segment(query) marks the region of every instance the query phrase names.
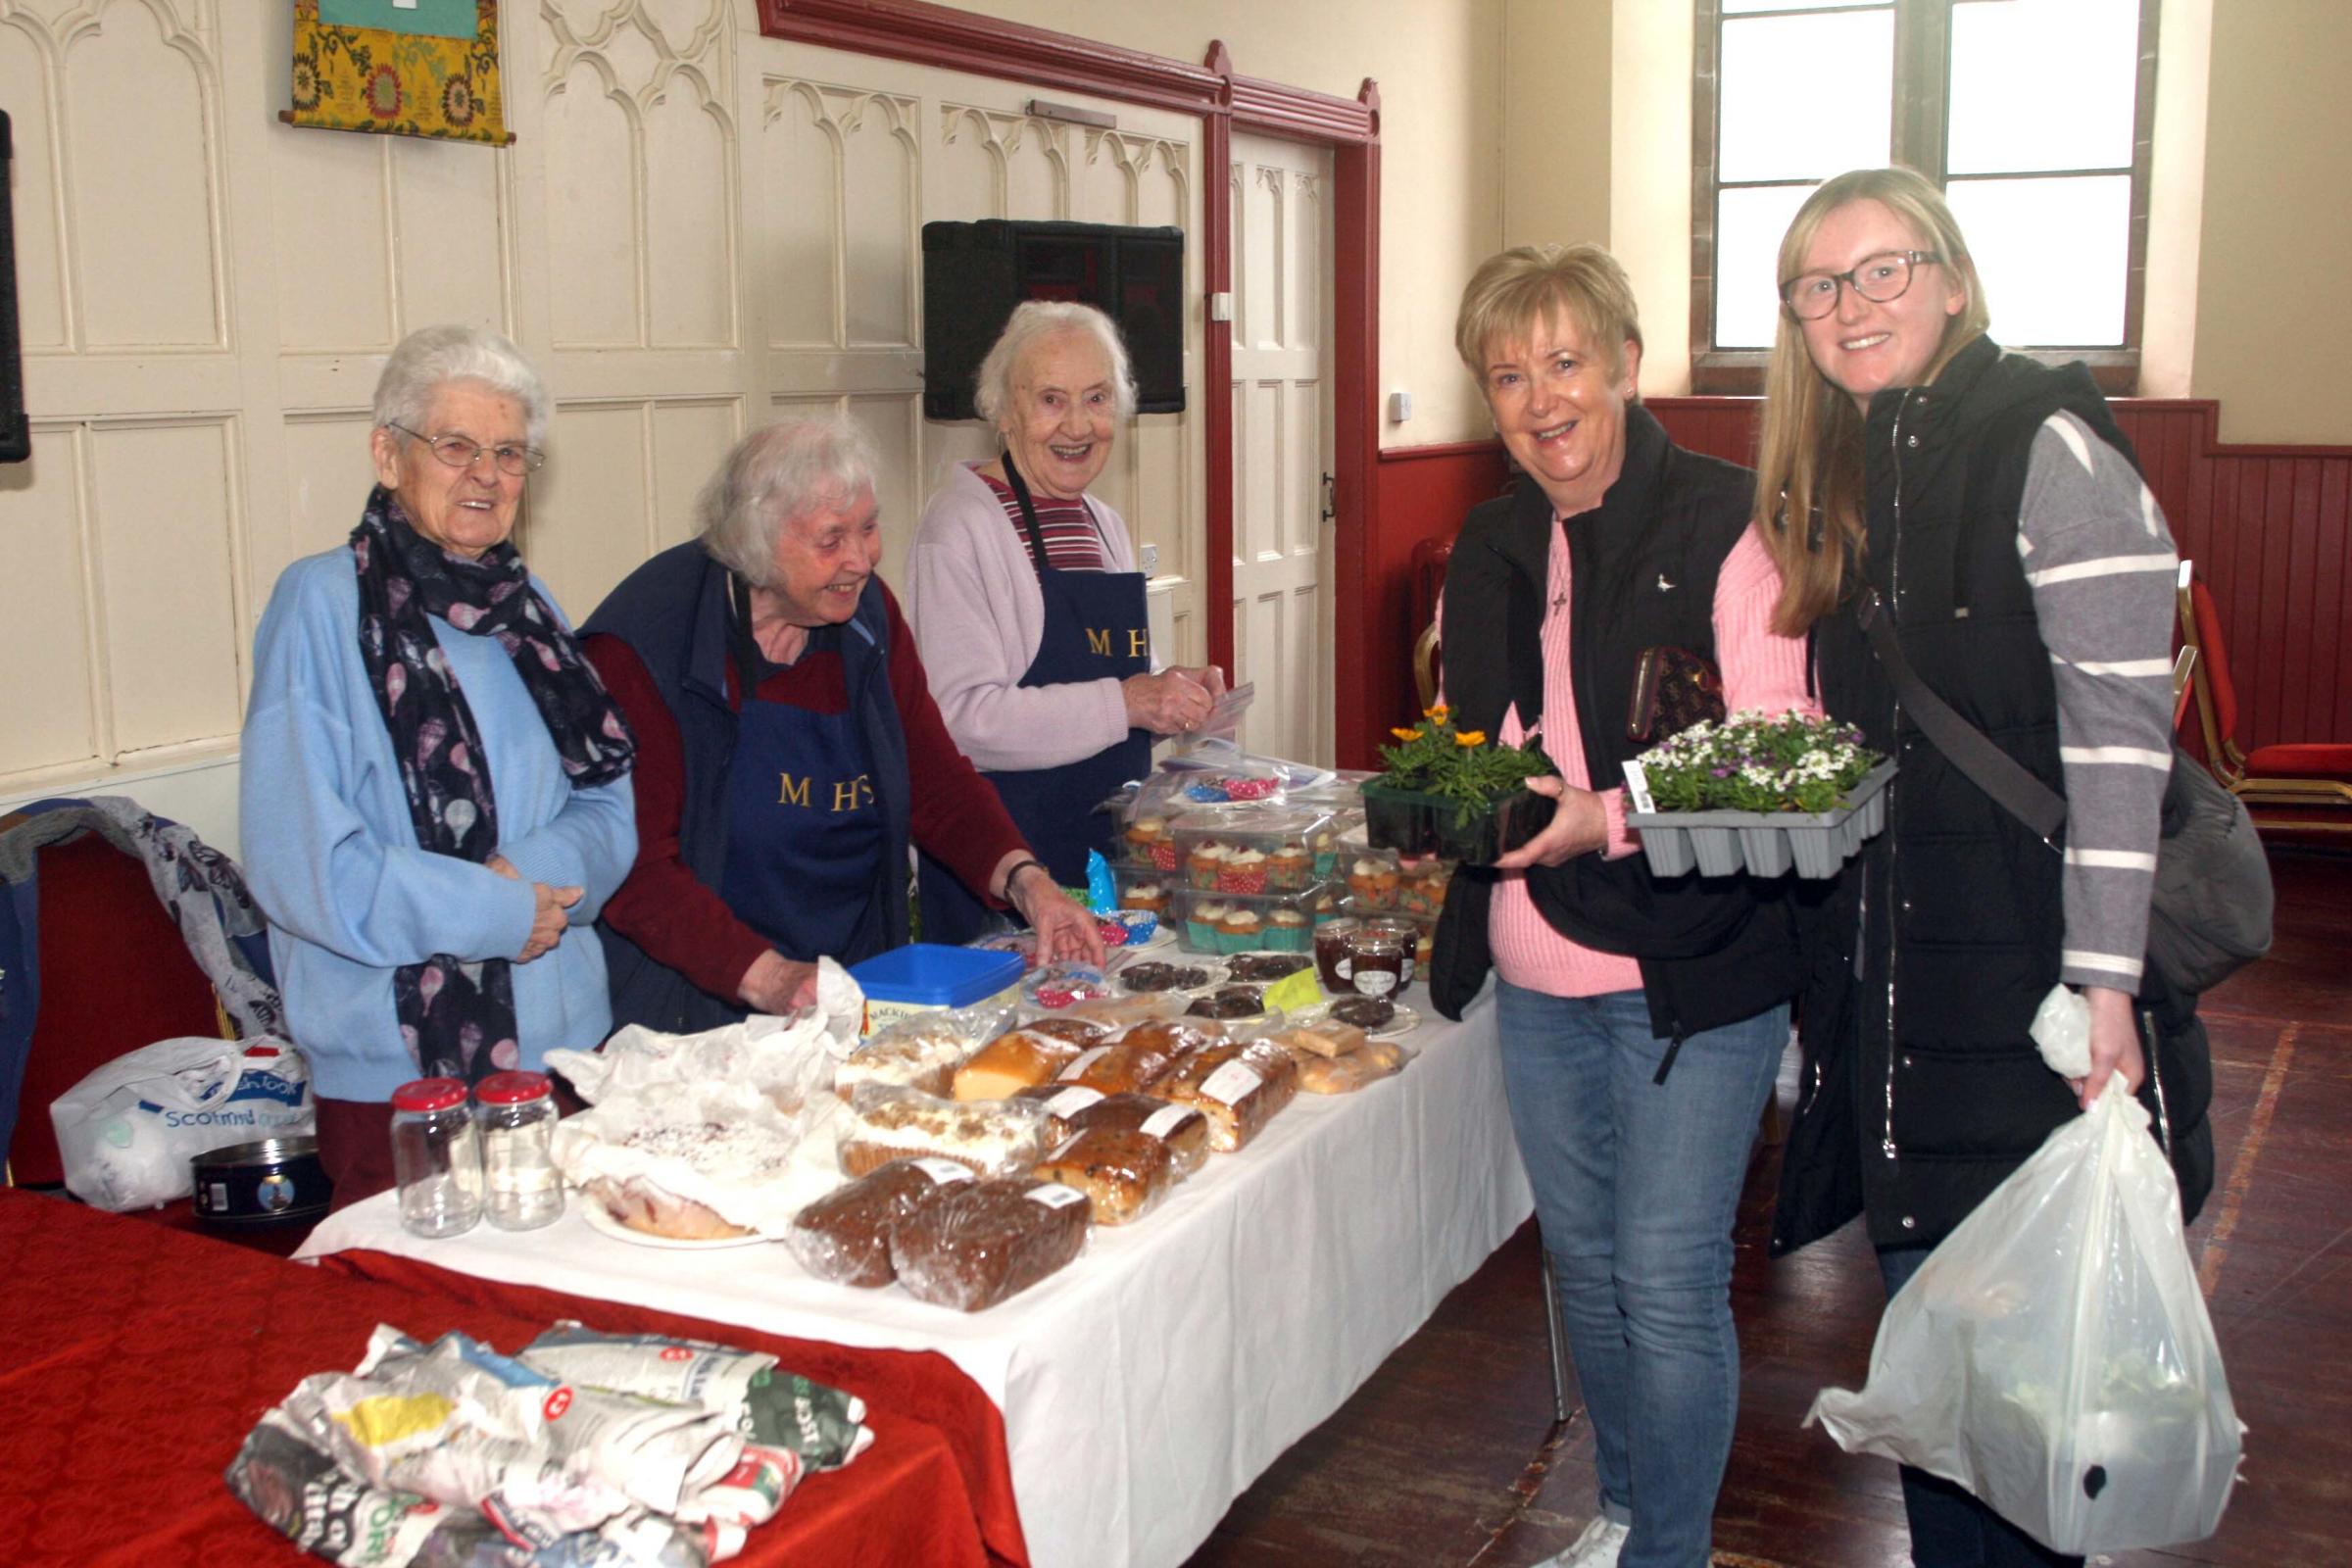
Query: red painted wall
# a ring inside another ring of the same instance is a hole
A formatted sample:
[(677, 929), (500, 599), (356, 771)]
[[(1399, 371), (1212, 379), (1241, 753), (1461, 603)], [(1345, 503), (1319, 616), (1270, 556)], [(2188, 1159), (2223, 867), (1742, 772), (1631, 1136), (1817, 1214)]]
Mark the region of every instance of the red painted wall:
[(1423, 539), (1451, 539), (1471, 507), (1503, 491), (1509, 468), (1498, 441), (1382, 450), (1375, 466), (1377, 501), (1364, 563), (1366, 647), (1378, 652), (1359, 670), (1342, 666), (1336, 676), (1343, 711), (1357, 703), (1366, 716), (1362, 731), (1375, 739), (1356, 749), (1342, 739), (1340, 764), (1352, 767), (1378, 766), (1371, 745), (1386, 738), (1389, 726), (1407, 722), (1419, 710), (1410, 670), (1410, 651), (1425, 623), (1412, 617), (1413, 552)]
[[(2218, 405), (2208, 400), (2125, 400), (2112, 404), (2180, 545), (2216, 595), (2229, 636), (2229, 661), (2243, 706), (2237, 741), (2243, 748), (2295, 740), (2352, 742), (2352, 447), (2223, 446), (2217, 443)], [(1498, 442), (1384, 450), (1377, 466), (1379, 528), (1368, 541), (1364, 577), (1370, 648), (1388, 651), (1360, 671), (1340, 671), (1342, 705), (1359, 701), (1381, 728), (1409, 716), (1415, 706), (1409, 667), (1413, 548), (1423, 539), (1450, 539), (1468, 507), (1500, 491), (1508, 471)], [(1744, 463), (1753, 461), (1757, 401), (1745, 398), (1693, 397), (1645, 400), (1676, 439), (1690, 448)], [(1342, 756), (1344, 765), (1369, 766), (1369, 758)]]

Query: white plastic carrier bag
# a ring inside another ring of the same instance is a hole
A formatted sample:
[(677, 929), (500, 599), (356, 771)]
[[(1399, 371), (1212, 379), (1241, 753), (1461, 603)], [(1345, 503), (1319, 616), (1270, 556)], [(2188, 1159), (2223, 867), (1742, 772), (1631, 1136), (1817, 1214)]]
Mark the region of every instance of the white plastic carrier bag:
[(2239, 1465), (2241, 1433), (2203, 1298), (2184, 1242), (2175, 1175), (2148, 1130), (2148, 1114), (2116, 1078), (2087, 1113), (2061, 1127), (1946, 1238), (1886, 1308), (1863, 1391), (1823, 1390), (1809, 1412), (1845, 1450), (1888, 1456), (1956, 1482), (2051, 1549), (2082, 1554), (2199, 1541), (2217, 1529)]
[(267, 1037), (235, 1042), (184, 1036), (144, 1046), (97, 1068), (50, 1105), (68, 1190), (93, 1206), (118, 1212), (159, 1205), (193, 1193), (191, 1158), (215, 1150), (274, 1138), (311, 1136), (317, 1115), (305, 1062), (293, 1045)]

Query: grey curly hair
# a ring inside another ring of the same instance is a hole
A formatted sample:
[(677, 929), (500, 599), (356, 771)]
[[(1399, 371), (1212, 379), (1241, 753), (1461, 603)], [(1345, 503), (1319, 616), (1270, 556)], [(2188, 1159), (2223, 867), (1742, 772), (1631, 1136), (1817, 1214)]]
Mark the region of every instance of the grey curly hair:
[(843, 507), (874, 486), (875, 450), (864, 429), (844, 416), (787, 418), (746, 435), (730, 452), (698, 497), (697, 512), (706, 553), (755, 586), (771, 586), (777, 538), (782, 526), (812, 510)]

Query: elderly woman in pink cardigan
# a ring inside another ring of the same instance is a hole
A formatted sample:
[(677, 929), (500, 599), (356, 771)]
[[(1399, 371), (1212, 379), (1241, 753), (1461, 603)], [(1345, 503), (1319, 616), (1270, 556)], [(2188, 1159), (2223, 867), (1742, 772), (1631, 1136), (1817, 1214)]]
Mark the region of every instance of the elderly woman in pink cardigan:
[[(1152, 739), (1192, 730), (1205, 719), (1225, 681), (1215, 667), (1158, 668), (1152, 658), (1142, 575), (1123, 519), (1085, 491), (1104, 469), (1118, 427), (1134, 413), (1135, 391), (1126, 351), (1112, 322), (1099, 310), (1075, 303), (1031, 301), (1018, 306), (978, 371), (975, 404), (996, 428), (1001, 453), (988, 463), (956, 465), (927, 506), (908, 555), (906, 604), (934, 697), (956, 744), (994, 784), (1016, 824), (1060, 885), (1083, 884), (1087, 852), (1108, 847), (1110, 822), (1096, 807), (1123, 784), (1149, 771)], [(925, 862), (921, 884), (922, 932), (928, 940), (958, 942), (978, 934), (986, 913), (954, 877)]]

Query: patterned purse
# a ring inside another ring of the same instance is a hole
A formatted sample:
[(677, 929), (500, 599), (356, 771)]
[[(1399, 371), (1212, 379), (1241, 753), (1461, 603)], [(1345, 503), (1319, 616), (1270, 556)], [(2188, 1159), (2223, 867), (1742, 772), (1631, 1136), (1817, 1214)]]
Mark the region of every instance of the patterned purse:
[(1721, 675), (1712, 661), (1692, 651), (1675, 646), (1655, 646), (1642, 651), (1640, 656), (1627, 715), (1626, 732), (1629, 740), (1648, 744), (1679, 733), (1705, 719), (1720, 722), (1727, 716)]

